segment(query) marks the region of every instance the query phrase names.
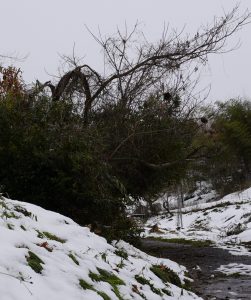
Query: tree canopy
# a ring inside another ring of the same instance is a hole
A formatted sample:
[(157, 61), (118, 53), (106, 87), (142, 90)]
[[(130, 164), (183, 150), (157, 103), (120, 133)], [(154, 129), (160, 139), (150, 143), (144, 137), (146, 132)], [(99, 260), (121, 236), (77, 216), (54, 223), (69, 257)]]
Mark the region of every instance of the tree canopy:
[[(205, 155), (205, 148), (211, 148), (204, 143), (200, 135), (202, 126), (198, 100), (193, 94), (193, 75), (201, 64), (207, 63), (208, 55), (231, 50), (226, 46), (227, 39), (249, 21), (249, 13), (239, 16), (237, 8), (222, 17), (215, 19), (213, 24), (202, 28), (194, 35), (183, 37), (181, 33), (165, 31), (158, 43), (154, 44), (146, 40), (136, 25), (132, 32), (123, 34), (118, 30), (117, 35), (106, 38), (93, 36), (105, 52), (106, 73), (101, 74), (86, 64), (78, 64), (76, 58), (66, 58), (71, 67), (57, 82), (37, 82), (29, 86), (23, 81), (21, 71), (12, 66), (0, 69), (1, 76), (0, 83), (0, 178), (1, 190), (8, 193), (10, 197), (32, 202), (68, 215), (83, 225), (95, 219), (107, 224), (117, 223), (118, 219), (125, 214), (125, 206), (131, 198), (151, 197), (184, 178), (194, 161)], [(249, 166), (249, 121), (243, 123), (242, 105), (231, 111), (231, 105), (220, 113), (215, 124), (221, 135), (223, 145), (226, 136), (229, 149), (235, 148), (235, 135), (242, 140), (238, 145), (245, 167)], [(192, 66), (191, 73), (185, 70)]]

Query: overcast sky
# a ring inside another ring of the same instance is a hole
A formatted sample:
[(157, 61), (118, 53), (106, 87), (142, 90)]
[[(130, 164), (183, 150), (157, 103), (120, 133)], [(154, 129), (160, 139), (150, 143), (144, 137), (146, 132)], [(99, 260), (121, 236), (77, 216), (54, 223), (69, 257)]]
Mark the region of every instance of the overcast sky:
[[(202, 24), (206, 24), (212, 22), (214, 16), (221, 16), (224, 12), (232, 9), (239, 1), (229, 0), (114, 0), (45, 0), (41, 1), (35, 0), (0, 0), (0, 25), (1, 39), (0, 54), (24, 56), (28, 55), (25, 61), (19, 64), (24, 72), (23, 76), (29, 83), (38, 77), (41, 82), (52, 78), (47, 74), (56, 74), (60, 63), (59, 54), (71, 54), (74, 44), (77, 56), (85, 56), (85, 62), (101, 69), (101, 54), (97, 44), (92, 39), (85, 28), (85, 23), (95, 34), (99, 27), (102, 33), (107, 35), (115, 32), (117, 27), (124, 27), (125, 21), (130, 29), (138, 20), (144, 32), (151, 41), (156, 41), (161, 35), (164, 23), (180, 29), (186, 24), (186, 32), (195, 33), (197, 28)], [(241, 42), (241, 47), (233, 52), (226, 54), (211, 57), (209, 66), (205, 71), (202, 80), (203, 86), (212, 85), (209, 100), (225, 100), (229, 98), (238, 96), (251, 98), (251, 78), (250, 74), (251, 66), (251, 23), (239, 32), (229, 41), (230, 48), (239, 38)], [(248, 7), (251, 12), (251, 0), (242, 0), (240, 4), (240, 13), (244, 12)]]

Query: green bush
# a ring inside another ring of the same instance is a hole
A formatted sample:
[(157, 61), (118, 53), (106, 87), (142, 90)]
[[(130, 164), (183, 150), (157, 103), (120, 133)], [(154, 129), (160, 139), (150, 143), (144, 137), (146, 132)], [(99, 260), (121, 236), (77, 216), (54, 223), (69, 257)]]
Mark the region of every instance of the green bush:
[[(140, 241), (140, 234), (142, 231), (133, 220), (121, 214), (121, 215), (116, 217), (113, 222), (110, 228), (108, 228), (103, 232), (103, 236), (110, 242), (114, 240), (118, 240), (121, 239), (136, 246), (140, 246), (141, 242)], [(116, 253), (116, 254), (126, 259), (127, 257), (127, 253), (123, 253), (120, 249)]]
[[(193, 148), (193, 139), (196, 133), (197, 125), (195, 121), (178, 114), (180, 100), (178, 95), (173, 95), (172, 99), (175, 109), (170, 107), (170, 103), (161, 100), (158, 95), (147, 95), (140, 106), (135, 107), (121, 108), (116, 101), (112, 102), (104, 101), (99, 106), (92, 109), (87, 124), (82, 112), (84, 104), (76, 101), (69, 95), (62, 95), (59, 102), (45, 92), (33, 93), (24, 89), (25, 85), (17, 85), (21, 92), (5, 91), (0, 96), (0, 181), (1, 189), (13, 198), (33, 203), (69, 216), (82, 225), (88, 224), (97, 221), (102, 224), (110, 225), (112, 229), (104, 234), (109, 240), (122, 238), (135, 244), (139, 241), (139, 230), (133, 222), (126, 218), (125, 208), (132, 198), (149, 197), (155, 196), (165, 188), (178, 181), (186, 174), (189, 163), (186, 157)], [(168, 167), (158, 167), (167, 162)], [(35, 92), (38, 86), (33, 86)]]
[(206, 136), (208, 148), (207, 162), (203, 167), (205, 177), (212, 182), (213, 186), (222, 196), (235, 191), (243, 189), (250, 185), (251, 171), (251, 102), (238, 99), (233, 99), (224, 103), (219, 103), (214, 113), (214, 118), (212, 126), (212, 133), (210, 137)]

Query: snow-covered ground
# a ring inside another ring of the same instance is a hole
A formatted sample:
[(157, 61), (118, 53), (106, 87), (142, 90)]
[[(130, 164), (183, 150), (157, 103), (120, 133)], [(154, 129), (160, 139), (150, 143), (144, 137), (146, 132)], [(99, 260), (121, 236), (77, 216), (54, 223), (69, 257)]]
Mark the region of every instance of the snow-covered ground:
[(251, 265), (240, 264), (234, 263), (230, 263), (232, 264), (224, 265), (220, 266), (217, 270), (218, 271), (225, 274), (229, 276), (229, 275), (233, 275), (237, 276), (244, 275), (251, 276)]
[[(204, 199), (201, 199), (202, 203), (197, 200), (197, 205), (188, 206), (182, 209), (183, 228), (177, 231), (177, 210), (173, 211), (173, 216), (160, 215), (149, 219), (146, 224), (145, 229), (144, 236), (157, 237), (168, 239), (178, 238), (180, 239), (199, 240), (209, 240), (213, 242), (218, 246), (231, 249), (234, 254), (251, 254), (243, 245), (249, 242), (251, 247), (251, 188), (250, 188), (239, 193), (230, 194), (222, 198), (221, 200), (205, 203)], [(150, 232), (150, 230), (154, 224), (158, 224), (159, 232)]]
[[(112, 245), (108, 244), (105, 239), (90, 232), (89, 228), (80, 226), (70, 219), (61, 215), (27, 203), (11, 200), (0, 197), (0, 235), (1, 239), (0, 254), (0, 300), (27, 300), (31, 299), (42, 300), (46, 299), (59, 300), (80, 300), (138, 299), (147, 299), (151, 300), (166, 299), (178, 299), (183, 300), (202, 299), (191, 293), (181, 287), (187, 279), (185, 275), (185, 268), (170, 260), (157, 258), (148, 255), (128, 244), (121, 241)], [(175, 278), (176, 285), (172, 284), (173, 280), (163, 280), (163, 275), (170, 278)], [(176, 273), (180, 279), (178, 283)], [(162, 223), (165, 228), (167, 223)]]
[[(193, 191), (184, 193), (183, 197), (184, 201), (184, 207), (188, 207), (189, 206), (194, 205), (211, 202), (218, 199), (218, 195), (216, 191), (214, 190), (213, 189), (211, 184), (207, 182), (203, 181), (199, 181), (201, 182), (197, 182)], [(178, 207), (177, 199), (176, 195), (171, 194), (168, 198), (169, 205), (170, 209), (174, 209)], [(167, 199), (166, 195), (163, 195), (165, 196), (159, 198), (155, 203), (159, 203), (162, 207), (164, 210), (164, 203)]]

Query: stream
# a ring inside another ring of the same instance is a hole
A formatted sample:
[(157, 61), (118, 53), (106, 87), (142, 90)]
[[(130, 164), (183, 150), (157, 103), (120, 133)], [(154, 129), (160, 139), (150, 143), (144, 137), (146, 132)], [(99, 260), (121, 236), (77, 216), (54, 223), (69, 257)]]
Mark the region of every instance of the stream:
[(227, 250), (211, 247), (194, 247), (190, 245), (179, 244), (147, 239), (142, 239), (142, 250), (157, 257), (167, 258), (185, 266), (188, 269), (190, 276), (194, 281), (192, 284), (192, 290), (201, 297), (206, 300), (224, 300), (228, 299), (251, 300), (251, 276), (242, 275), (240, 276), (228, 276), (216, 271), (221, 265), (226, 265), (232, 263), (251, 265), (251, 256), (232, 255)]

